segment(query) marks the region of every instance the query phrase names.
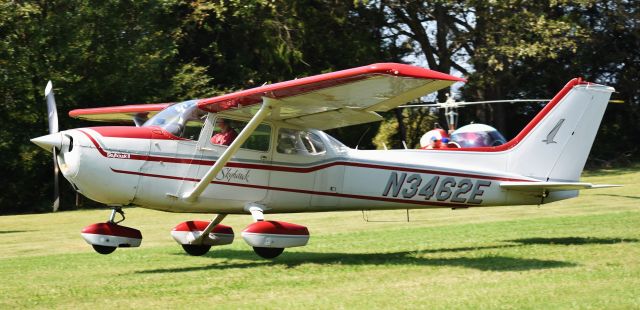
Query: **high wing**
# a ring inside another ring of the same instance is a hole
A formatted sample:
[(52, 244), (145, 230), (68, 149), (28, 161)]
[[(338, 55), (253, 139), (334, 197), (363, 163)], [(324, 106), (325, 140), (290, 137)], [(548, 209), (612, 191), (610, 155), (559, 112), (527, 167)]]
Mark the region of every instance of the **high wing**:
[(136, 119), (141, 120), (147, 119), (171, 105), (173, 103), (158, 103), (154, 104), (143, 104), (107, 107), (80, 109), (76, 109), (69, 112), (70, 117), (92, 121), (109, 122), (125, 122), (129, 123), (133, 121), (137, 123)]
[(323, 130), (382, 120), (382, 117), (375, 112), (384, 112), (420, 97), (451, 85), (456, 82), (466, 80), (446, 74), (414, 66), (394, 63), (379, 63), (366, 66), (282, 82), (206, 99), (202, 99), (197, 103), (200, 109), (225, 115), (250, 117), (256, 114), (260, 108), (264, 97), (278, 100), (277, 108), (269, 115), (270, 119), (279, 120), (295, 125)]

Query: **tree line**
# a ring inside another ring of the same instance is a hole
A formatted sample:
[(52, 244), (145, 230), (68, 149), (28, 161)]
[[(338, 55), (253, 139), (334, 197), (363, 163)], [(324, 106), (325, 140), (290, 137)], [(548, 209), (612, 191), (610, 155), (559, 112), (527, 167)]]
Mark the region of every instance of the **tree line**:
[[(30, 143), (29, 139), (47, 133), (47, 121), (43, 90), (47, 80), (53, 79), (62, 129), (93, 125), (65, 117), (70, 109), (140, 103), (169, 102), (212, 96), (271, 83), (378, 62), (406, 62), (465, 76), (469, 81), (457, 95), (457, 99), (476, 100), (550, 97), (573, 77), (581, 76), (590, 81), (611, 85), (618, 90), (613, 96), (626, 102), (608, 108), (590, 158), (591, 165), (614, 165), (627, 163), (638, 157), (637, 138), (640, 133), (640, 92), (637, 87), (640, 73), (640, 6), (634, 1), (559, 0), (549, 1), (454, 1), (450, 0), (422, 1), (383, 0), (357, 1), (318, 0), (255, 0), (197, 1), (175, 0), (105, 1), (69, 0), (9, 1), (0, 2), (0, 156), (1, 170), (0, 214), (47, 211), (50, 207), (53, 182), (50, 154)], [(390, 111), (383, 123), (336, 130), (330, 132), (352, 147), (375, 148), (374, 142), (400, 148), (403, 140), (414, 147), (422, 133), (430, 128), (439, 116), (426, 109)], [(539, 106), (506, 104), (466, 108), (461, 113), (461, 123), (484, 122), (499, 128), (509, 139), (537, 112)], [(63, 209), (73, 208), (75, 196), (69, 186), (63, 182)], [(443, 101), (448, 90), (442, 90), (435, 98)]]

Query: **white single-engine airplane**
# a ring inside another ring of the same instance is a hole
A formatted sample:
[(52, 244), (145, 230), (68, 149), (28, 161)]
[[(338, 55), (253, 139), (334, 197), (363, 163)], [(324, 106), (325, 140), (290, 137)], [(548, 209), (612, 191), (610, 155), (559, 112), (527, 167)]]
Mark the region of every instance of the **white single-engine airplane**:
[(251, 214), (254, 221), (242, 233), (242, 238), (263, 258), (275, 258), (286, 248), (307, 245), (310, 231), (304, 226), (278, 221), (264, 221), (264, 214), (307, 212), (431, 208), (457, 208), (540, 204), (576, 197), (578, 190), (610, 186), (578, 182), (613, 88), (572, 79), (513, 140), (497, 147), (421, 150), (356, 150), (347, 147), (321, 130), (382, 120), (377, 113), (389, 110), (464, 79), (418, 67), (393, 63), (381, 63), (269, 85), (216, 97), (169, 104), (151, 104), (72, 110), (70, 117), (99, 121), (133, 121), (136, 126), (78, 128), (57, 132), (57, 119), (51, 84), (45, 91), (50, 109), (50, 134), (30, 140), (54, 154), (64, 177), (84, 196), (113, 208), (109, 221), (86, 226), (81, 235), (98, 253), (109, 254), (119, 247), (138, 247), (143, 239), (139, 230), (119, 225), (115, 218), (124, 206), (138, 206), (162, 211), (217, 214), (212, 221), (187, 221), (176, 226), (171, 234), (189, 255), (204, 255), (213, 246), (228, 244), (234, 240), (233, 228), (219, 224), (229, 214)]

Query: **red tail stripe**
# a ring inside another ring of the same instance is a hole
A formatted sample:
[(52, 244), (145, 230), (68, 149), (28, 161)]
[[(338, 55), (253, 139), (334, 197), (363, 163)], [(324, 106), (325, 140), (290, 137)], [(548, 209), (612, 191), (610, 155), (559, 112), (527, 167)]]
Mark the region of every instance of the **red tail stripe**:
[(485, 152), (497, 152), (509, 150), (514, 147), (525, 138), (548, 113), (561, 101), (574, 86), (584, 84), (590, 84), (586, 82), (583, 82), (581, 78), (574, 78), (565, 85), (562, 90), (555, 95), (552, 99), (520, 132), (519, 134), (508, 142), (499, 146), (493, 147), (483, 147), (461, 148), (432, 149), (438, 151), (462, 151)]

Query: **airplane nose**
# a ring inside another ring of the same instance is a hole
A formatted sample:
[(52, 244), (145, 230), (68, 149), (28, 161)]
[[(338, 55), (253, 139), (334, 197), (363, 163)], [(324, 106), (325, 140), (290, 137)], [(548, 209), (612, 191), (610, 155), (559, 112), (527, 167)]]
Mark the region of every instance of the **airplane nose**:
[(52, 151), (52, 148), (55, 147), (59, 149), (61, 149), (62, 145), (62, 134), (60, 133), (55, 133), (47, 135), (31, 139), (30, 141), (48, 151)]

